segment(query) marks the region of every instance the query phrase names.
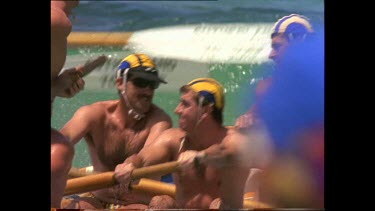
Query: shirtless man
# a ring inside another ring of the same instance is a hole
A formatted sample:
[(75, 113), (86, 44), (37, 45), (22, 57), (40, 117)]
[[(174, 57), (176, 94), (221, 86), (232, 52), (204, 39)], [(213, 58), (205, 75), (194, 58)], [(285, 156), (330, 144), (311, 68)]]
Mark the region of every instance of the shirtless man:
[[(52, 114), (52, 107), (53, 101), (56, 96), (65, 97), (72, 97), (83, 88), (84, 84), (83, 80), (78, 76), (79, 72), (72, 68), (60, 75), (59, 74), (64, 65), (67, 51), (67, 37), (71, 30), (71, 23), (68, 17), (72, 9), (78, 5), (79, 1), (51, 1), (51, 116)], [(74, 148), (64, 136), (55, 129), (51, 128), (51, 208), (59, 208), (62, 197), (65, 189), (68, 171), (70, 169), (74, 154)]]
[(260, 186), (260, 197), (264, 203), (273, 203), (276, 207), (293, 208), (299, 207), (320, 209), (324, 208), (324, 136), (325, 131), (324, 124), (324, 76), (325, 72), (324, 35), (318, 27), (313, 39), (294, 46), (290, 46), (286, 52), (280, 71), (276, 71), (273, 76), (273, 83), (259, 105), (259, 114), (269, 130), (276, 147), (274, 160), (264, 173)]
[(215, 198), (222, 198), (221, 208), (231, 208), (235, 209), (243, 207), (243, 188), (248, 175), (249, 168), (255, 166), (262, 165), (261, 159), (257, 159), (257, 153), (262, 154), (261, 150), (255, 150), (256, 146), (248, 137), (243, 135), (233, 128), (227, 128), (222, 125), (223, 121), (224, 95), (222, 85), (212, 78), (198, 78), (180, 88), (181, 93), (180, 102), (174, 111), (179, 117), (179, 128), (168, 129), (161, 134), (153, 144), (144, 148), (136, 155), (129, 157), (124, 163), (117, 166), (115, 170), (115, 177), (117, 181), (128, 186), (131, 171), (136, 168), (177, 160), (179, 161), (179, 171), (172, 174), (176, 185), (176, 195), (175, 200), (168, 196), (155, 196), (149, 204), (150, 208), (161, 209), (174, 208), (207, 209)]
[[(311, 24), (308, 19), (304, 16), (296, 14), (291, 14), (281, 18), (275, 23), (271, 37), (271, 45), (272, 49), (269, 55), (269, 59), (273, 60), (278, 70), (284, 58), (284, 54), (290, 46), (309, 38), (313, 33), (314, 31)], [(235, 126), (239, 128), (249, 128), (256, 123), (260, 121), (258, 109), (255, 103), (248, 111), (248, 112), (240, 116), (235, 122)], [(272, 76), (260, 81), (255, 90), (255, 95), (258, 102), (261, 98), (268, 90), (272, 82)]]
[[(155, 138), (159, 136), (161, 132), (171, 127), (172, 123), (171, 119), (163, 110), (152, 103), (153, 96), (160, 83), (167, 83), (158, 76), (158, 71), (154, 63), (147, 55), (141, 54), (131, 54), (122, 60), (117, 71), (116, 83), (120, 99), (98, 102), (79, 108), (69, 122), (61, 129), (61, 133), (65, 135), (73, 144), (77, 144), (83, 137), (88, 146), (93, 167), (96, 172), (114, 171), (116, 166), (124, 161), (128, 157), (137, 153), (145, 146), (154, 142)], [(90, 192), (72, 200), (64, 208), (97, 209), (126, 208), (142, 209), (148, 206), (141, 204), (148, 204), (150, 199), (141, 195), (126, 193), (122, 192), (119, 187), (114, 187)]]
[[(280, 18), (275, 24), (271, 36), (271, 45), (272, 49), (268, 56), (275, 64), (277, 69), (280, 69), (281, 64), (285, 58), (285, 54), (291, 46), (310, 38), (314, 31), (312, 25), (306, 17), (296, 14), (292, 14)], [(259, 104), (272, 85), (272, 77), (268, 77), (258, 83), (255, 90), (256, 101), (246, 113), (237, 118), (234, 126), (248, 133), (257, 133), (262, 136), (264, 141), (268, 142), (272, 142), (268, 131), (262, 119), (259, 114)], [(245, 187), (245, 194), (250, 193), (256, 195), (252, 198), (262, 200), (264, 199), (259, 198), (259, 178), (263, 177), (262, 175), (263, 170), (259, 169), (250, 169), (249, 177)]]

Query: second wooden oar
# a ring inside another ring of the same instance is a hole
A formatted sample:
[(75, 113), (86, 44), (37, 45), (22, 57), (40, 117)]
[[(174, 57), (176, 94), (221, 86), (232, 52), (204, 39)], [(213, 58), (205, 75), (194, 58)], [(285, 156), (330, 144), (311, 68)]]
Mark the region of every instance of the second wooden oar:
[[(111, 187), (118, 183), (114, 177), (114, 171), (108, 171), (110, 172), (105, 172), (77, 178), (69, 179), (66, 186), (65, 190), (64, 195), (69, 195), (79, 193)], [(138, 179), (143, 177), (154, 176), (161, 176), (176, 171), (178, 168), (178, 161), (174, 161), (156, 165), (134, 169), (131, 175), (131, 179)]]
[[(140, 179), (139, 184), (135, 184), (131, 185), (132, 191), (135, 192), (148, 194), (155, 195), (168, 195), (174, 198), (176, 194), (176, 185), (158, 181), (145, 178)], [(243, 207), (248, 209), (259, 208), (263, 209), (265, 208), (269, 208), (273, 207), (268, 204), (261, 202), (253, 200), (245, 200), (244, 198)]]
[(69, 178), (73, 178), (86, 176), (96, 174), (98, 173), (93, 171), (93, 166), (87, 166), (89, 167), (80, 168), (76, 168), (72, 167), (69, 172), (68, 174)]

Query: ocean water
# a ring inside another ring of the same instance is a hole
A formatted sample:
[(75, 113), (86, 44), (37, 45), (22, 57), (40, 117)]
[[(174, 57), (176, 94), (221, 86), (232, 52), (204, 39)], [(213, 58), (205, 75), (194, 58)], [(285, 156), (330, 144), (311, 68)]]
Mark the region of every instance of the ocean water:
[[(285, 15), (296, 13), (309, 17), (314, 26), (324, 26), (324, 0), (230, 0), (208, 1), (105, 1), (81, 1), (79, 6), (74, 9), (72, 18), (73, 32), (91, 31), (120, 32), (134, 32), (158, 27), (181, 26), (195, 24), (261, 23), (272, 24)], [(207, 64), (205, 76), (213, 77), (224, 85), (226, 93), (226, 103), (224, 111), (224, 125), (233, 125), (236, 118), (247, 110), (254, 101), (254, 90), (258, 81), (272, 73), (272, 63), (227, 63), (217, 62)], [(92, 73), (100, 76), (100, 85), (93, 87), (94, 82), (89, 77), (85, 78), (86, 84), (86, 89), (70, 99), (57, 98), (54, 105), (51, 126), (59, 129), (68, 121), (79, 107), (103, 100), (118, 99), (117, 91), (113, 86), (113, 67), (105, 66), (102, 72)], [(161, 88), (157, 90), (154, 99), (154, 103), (161, 107), (171, 116), (175, 126), (177, 126), (177, 117), (173, 112), (178, 102), (179, 96), (178, 89), (165, 89)], [(71, 58), (75, 55), (85, 56), (93, 52), (106, 54), (115, 51), (124, 51), (125, 55), (132, 52), (121, 48), (110, 48), (106, 47), (82, 48), (68, 48), (68, 54), (67, 65), (70, 65)], [(73, 164), (74, 167), (82, 167), (91, 165), (85, 141), (81, 141), (76, 146), (76, 152)], [(181, 73), (181, 80), (193, 73)], [(195, 67), (193, 62), (183, 64), (188, 67)]]

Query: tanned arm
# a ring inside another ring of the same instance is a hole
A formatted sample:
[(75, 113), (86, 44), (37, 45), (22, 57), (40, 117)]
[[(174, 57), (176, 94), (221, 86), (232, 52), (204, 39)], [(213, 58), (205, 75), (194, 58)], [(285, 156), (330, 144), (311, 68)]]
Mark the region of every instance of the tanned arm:
[(89, 106), (83, 106), (77, 110), (73, 116), (63, 127), (60, 131), (63, 135), (67, 137), (71, 143), (75, 145), (76, 144), (90, 131), (90, 127), (92, 119), (94, 119), (95, 115), (99, 115), (98, 114), (94, 112), (90, 112), (94, 109), (92, 109), (91, 110)]
[(138, 168), (153, 165), (167, 162), (172, 160), (173, 156), (173, 149), (174, 149), (173, 145), (175, 136), (174, 137), (173, 129), (169, 129), (162, 133), (153, 143), (149, 145), (144, 147), (139, 153), (131, 156), (124, 161), (124, 163), (117, 165), (115, 171), (115, 177), (118, 182), (125, 184), (129, 184), (131, 172), (136, 168)]

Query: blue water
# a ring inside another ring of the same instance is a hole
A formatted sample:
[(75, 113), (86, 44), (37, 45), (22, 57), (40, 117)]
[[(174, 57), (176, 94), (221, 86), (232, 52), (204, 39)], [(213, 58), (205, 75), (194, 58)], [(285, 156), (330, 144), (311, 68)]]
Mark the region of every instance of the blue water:
[[(122, 31), (126, 32), (166, 26), (206, 23), (273, 23), (283, 16), (293, 13), (298, 13), (307, 16), (315, 26), (324, 26), (324, 0), (231, 0), (209, 1), (101, 1), (81, 1), (79, 6), (74, 9), (72, 18), (73, 26), (73, 32), (84, 31)], [(224, 125), (232, 125), (237, 117), (244, 112), (254, 101), (254, 90), (257, 82), (272, 73), (266, 64), (253, 65), (249, 64), (213, 64), (208, 71), (210, 76), (215, 78), (223, 84), (226, 89), (226, 103), (224, 115)], [(59, 129), (68, 121), (79, 107), (101, 100), (118, 99), (116, 89), (99, 91), (84, 90), (73, 98), (69, 99), (56, 98), (52, 120), (52, 127)], [(173, 111), (178, 102), (178, 93), (176, 89), (176, 93), (164, 93), (156, 92), (154, 103), (160, 106), (171, 116), (176, 127), (177, 117)], [(76, 146), (76, 153), (73, 166), (80, 167), (91, 165), (85, 142), (81, 141)], [(76, 54), (78, 49), (69, 49), (68, 54)]]
[(265, 22), (274, 23), (278, 18), (291, 13), (300, 13), (310, 18), (312, 22), (320, 24), (324, 22), (324, 0), (220, 0), (218, 1), (81, 1), (80, 5), (74, 10), (75, 16), (73, 23), (73, 31), (135, 31), (154, 27), (202, 23), (250, 23)]

